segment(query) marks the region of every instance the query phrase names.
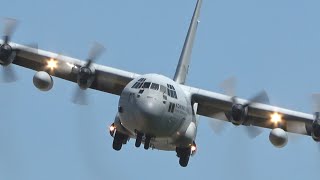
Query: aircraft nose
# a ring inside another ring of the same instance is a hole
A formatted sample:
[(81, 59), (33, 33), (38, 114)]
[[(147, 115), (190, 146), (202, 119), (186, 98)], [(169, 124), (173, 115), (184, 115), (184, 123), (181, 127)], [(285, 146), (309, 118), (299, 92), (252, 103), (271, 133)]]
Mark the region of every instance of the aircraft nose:
[(153, 134), (157, 134), (157, 132), (163, 125), (162, 119), (164, 112), (164, 105), (162, 101), (152, 97), (146, 97), (139, 100), (138, 99), (137, 105), (136, 103), (139, 113), (139, 121), (143, 124), (143, 128), (141, 130), (142, 132), (147, 133)]
[(146, 118), (151, 119), (157, 118), (161, 116), (163, 112), (163, 104), (156, 99), (155, 98), (147, 97), (148, 98), (144, 98), (139, 101), (138, 101), (137, 105), (142, 116)]

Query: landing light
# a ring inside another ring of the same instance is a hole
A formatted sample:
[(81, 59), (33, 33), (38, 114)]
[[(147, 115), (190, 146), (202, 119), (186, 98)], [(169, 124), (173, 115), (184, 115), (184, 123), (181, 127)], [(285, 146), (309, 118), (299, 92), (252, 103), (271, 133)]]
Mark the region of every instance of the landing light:
[(115, 124), (114, 126), (114, 122), (109, 128), (109, 132), (112, 137), (114, 137), (116, 129)]
[(196, 153), (197, 152), (197, 148), (195, 144), (191, 146), (191, 156), (194, 156)]
[(51, 59), (47, 61), (47, 68), (48, 68), (52, 70), (55, 70), (53, 69), (57, 68), (57, 63), (59, 63), (55, 60), (51, 58)]
[(197, 150), (196, 146), (194, 145), (191, 146), (191, 151), (194, 152)]
[(271, 113), (271, 117), (270, 121), (275, 124), (276, 124), (276, 125), (282, 121), (282, 116), (276, 112), (275, 111), (272, 115)]
[(116, 128), (112, 125), (109, 127), (110, 132), (113, 132)]

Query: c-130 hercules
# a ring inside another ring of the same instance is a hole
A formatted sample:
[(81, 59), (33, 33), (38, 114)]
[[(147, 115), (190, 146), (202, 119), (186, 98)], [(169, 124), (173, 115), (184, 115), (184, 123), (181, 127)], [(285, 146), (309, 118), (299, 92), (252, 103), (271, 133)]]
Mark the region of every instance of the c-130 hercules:
[(230, 92), (232, 83), (226, 83), (226, 95), (220, 94), (189, 86), (185, 84), (189, 66), (192, 48), (196, 33), (202, 0), (198, 0), (195, 9), (173, 79), (157, 74), (139, 74), (125, 71), (93, 63), (104, 49), (99, 43), (94, 45), (86, 61), (81, 60), (38, 49), (17, 44), (10, 41), (16, 21), (8, 18), (4, 33), (4, 38), (0, 43), (0, 64), (7, 70), (5, 76), (6, 80), (14, 80), (12, 64), (35, 70), (36, 72), (33, 78), (34, 85), (43, 92), (51, 89), (53, 85), (53, 80), (52, 76), (64, 79), (79, 84), (79, 90), (74, 101), (81, 100), (81, 92), (89, 88), (120, 96), (117, 113), (114, 122), (110, 127), (110, 133), (113, 138), (113, 149), (119, 151), (122, 147), (131, 138), (135, 139), (135, 146), (140, 147), (143, 143), (145, 150), (149, 148), (176, 152), (180, 165), (184, 167), (188, 165), (190, 156), (196, 154), (196, 138), (198, 122), (197, 115), (209, 117), (232, 123), (237, 126), (241, 125), (249, 127), (259, 127), (271, 129), (269, 138), (272, 144), (277, 147), (284, 147), (288, 141), (287, 132), (311, 136), (315, 141), (320, 142), (320, 124), (319, 111), (313, 115), (268, 105), (268, 98), (264, 92), (258, 94), (250, 100), (240, 99)]

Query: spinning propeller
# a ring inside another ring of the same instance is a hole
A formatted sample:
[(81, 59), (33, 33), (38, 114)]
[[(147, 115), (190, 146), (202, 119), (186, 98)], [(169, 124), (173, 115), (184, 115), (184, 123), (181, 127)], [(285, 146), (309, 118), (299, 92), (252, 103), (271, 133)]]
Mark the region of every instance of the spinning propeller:
[(6, 18), (5, 20), (5, 24), (3, 32), (4, 42), (4, 44), (8, 44), (10, 40), (12, 35), (14, 32), (17, 26), (18, 21), (14, 19), (10, 18)]
[[(247, 133), (250, 138), (254, 138), (261, 134), (263, 130), (259, 128), (254, 126), (250, 126), (247, 121), (248, 121), (247, 117), (248, 108), (255, 103), (269, 103), (269, 99), (265, 91), (262, 91), (251, 98), (246, 102), (242, 104), (235, 95), (236, 80), (235, 78), (231, 78), (226, 80), (220, 85), (223, 90), (224, 90), (225, 94), (231, 97), (232, 106), (230, 110), (230, 111), (225, 112), (221, 112), (214, 115), (212, 116), (216, 119), (224, 119), (232, 123), (237, 126), (240, 125), (246, 125), (244, 126), (245, 128)], [(222, 132), (225, 128), (226, 123), (222, 121), (219, 122), (216, 120), (212, 121), (211, 122), (211, 126), (214, 131), (218, 133), (222, 133)]]
[(17, 80), (17, 76), (15, 72), (12, 67), (13, 66), (8, 66), (11, 64), (15, 57), (16, 52), (15, 51), (9, 44), (9, 43), (14, 32), (16, 28), (18, 23), (17, 20), (9, 18), (6, 18), (5, 20), (3, 34), (3, 44), (1, 44), (0, 49), (0, 65), (1, 63), (3, 69), (2, 72), (2, 76), (3, 82), (13, 82)]
[(105, 48), (100, 44), (96, 42), (92, 45), (92, 46), (89, 52), (86, 64), (82, 65), (84, 66), (76, 67), (74, 70), (75, 75), (76, 73), (77, 79), (77, 83), (79, 87), (75, 90), (75, 93), (72, 99), (72, 102), (76, 104), (83, 105), (87, 105), (88, 101), (87, 94), (85, 90), (91, 86), (96, 76), (94, 67), (92, 65), (105, 50)]
[(19, 49), (16, 49), (10, 45), (10, 42), (13, 34), (18, 24), (18, 21), (14, 19), (10, 18), (6, 18), (4, 19), (3, 40), (2, 44), (0, 44), (0, 64), (2, 65), (1, 70), (2, 68), (2, 82), (6, 82), (7, 83), (16, 81), (18, 78), (12, 66), (10, 65), (14, 60), (18, 51), (20, 50), (24, 50), (29, 52), (33, 52), (37, 51), (39, 45), (35, 44), (34, 44), (26, 46), (19, 46)]

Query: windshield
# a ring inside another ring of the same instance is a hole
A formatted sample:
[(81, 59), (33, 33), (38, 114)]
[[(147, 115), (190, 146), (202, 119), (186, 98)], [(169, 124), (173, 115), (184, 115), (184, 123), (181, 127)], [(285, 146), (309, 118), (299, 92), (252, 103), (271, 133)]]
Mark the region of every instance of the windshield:
[(161, 93), (166, 94), (171, 97), (176, 99), (178, 98), (177, 95), (176, 91), (173, 85), (167, 84), (167, 87), (163, 85), (161, 85), (157, 83), (149, 82), (145, 82), (146, 80), (146, 78), (141, 78), (131, 87), (137, 89), (143, 88), (141, 89), (151, 89), (157, 91), (161, 90), (160, 91)]

